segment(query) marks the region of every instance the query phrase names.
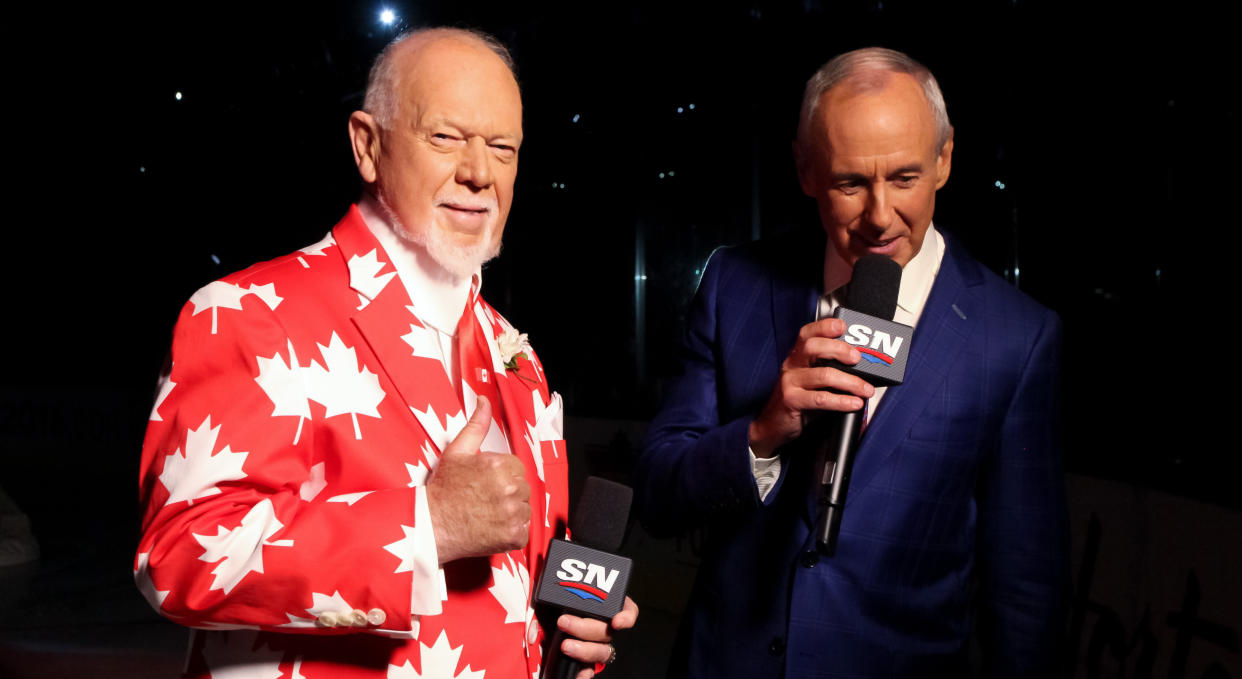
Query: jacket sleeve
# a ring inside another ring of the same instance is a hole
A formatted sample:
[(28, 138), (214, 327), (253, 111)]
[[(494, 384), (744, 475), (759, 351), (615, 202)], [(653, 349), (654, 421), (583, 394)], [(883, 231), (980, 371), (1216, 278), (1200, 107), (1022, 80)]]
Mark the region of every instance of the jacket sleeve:
[(730, 282), (729, 249), (718, 250), (708, 262), (688, 315), (682, 350), (683, 373), (674, 381), (659, 412), (650, 426), (636, 472), (635, 482), (640, 520), (655, 535), (668, 535), (694, 528), (724, 512), (752, 509), (760, 504), (750, 464), (748, 430), (755, 413), (746, 413), (727, 419), (722, 418), (720, 371), (725, 368), (724, 343), (721, 336), (720, 313), (723, 295)]
[(1060, 439), (1059, 394), (1061, 323), (1054, 313), (1046, 311), (1003, 420), (999, 442), (979, 479), (979, 517), (977, 541), (982, 607), (979, 628), (984, 648), (985, 676), (1008, 677), (1042, 677), (1059, 675), (1060, 647), (1069, 586), (1068, 528)]
[[(334, 497), (326, 477), (339, 476), (337, 456), (325, 460), (320, 448), (338, 443), (318, 439), (307, 397), (306, 357), (295, 356), (295, 346), (281, 322), (257, 295), (241, 296), (240, 307), (203, 309), (187, 303), (174, 330), (170, 372), (164, 376), (145, 439), (140, 469), (141, 533), (134, 573), (140, 589), (158, 612), (183, 625), (211, 628), (257, 627), (280, 632), (342, 633), (363, 631), (410, 637), (414, 581), (430, 582), (437, 575), (435, 548), (422, 488), (396, 483)], [(352, 455), (374, 454), (375, 440), (350, 441)], [(439, 609), (440, 591), (421, 593)]]

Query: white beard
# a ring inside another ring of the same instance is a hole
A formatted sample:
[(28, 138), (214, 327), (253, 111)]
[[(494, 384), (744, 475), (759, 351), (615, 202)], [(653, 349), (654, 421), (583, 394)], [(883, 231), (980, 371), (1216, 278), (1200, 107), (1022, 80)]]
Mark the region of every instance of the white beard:
[(381, 191), (376, 191), (378, 202), (394, 232), (402, 239), (419, 247), (452, 276), (457, 279), (469, 278), (479, 271), (484, 263), (499, 255), (501, 248), (501, 243), (493, 238), (493, 227), (489, 227), (479, 243), (471, 245), (461, 245), (451, 241), (440, 228), (431, 227), (412, 232), (401, 223), (394, 210), (392, 210)]

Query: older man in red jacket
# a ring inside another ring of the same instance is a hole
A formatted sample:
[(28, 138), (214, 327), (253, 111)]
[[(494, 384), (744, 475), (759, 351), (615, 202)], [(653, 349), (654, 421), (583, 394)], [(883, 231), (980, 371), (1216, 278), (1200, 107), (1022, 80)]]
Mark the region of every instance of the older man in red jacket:
[[(497, 254), (511, 202), (522, 136), (520, 95), (507, 51), (488, 35), (433, 28), (397, 40), (381, 55), (372, 71), (363, 109), (349, 118), (350, 139), (366, 194), (322, 242), (211, 283), (190, 298), (175, 329), (171, 360), (147, 432), (141, 467), (143, 530), (135, 566), (139, 586), (162, 615), (197, 629), (186, 671), (193, 677), (529, 677), (539, 674), (543, 633), (531, 607), (531, 580), (543, 565), (548, 540), (567, 516), (566, 465), (559, 396), (549, 392), (542, 367), (529, 343), (479, 296), (481, 264)], [(562, 615), (565, 654), (589, 663), (610, 659), (609, 630), (632, 625), (638, 611), (629, 601), (611, 625)]]

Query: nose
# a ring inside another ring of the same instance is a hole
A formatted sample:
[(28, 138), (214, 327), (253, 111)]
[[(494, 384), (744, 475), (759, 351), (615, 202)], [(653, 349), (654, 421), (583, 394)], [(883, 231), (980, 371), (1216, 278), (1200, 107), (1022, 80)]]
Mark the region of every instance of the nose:
[(890, 201), (889, 190), (886, 182), (876, 182), (868, 193), (868, 197), (865, 209), (865, 217), (867, 222), (881, 231), (889, 227), (893, 219), (893, 209)]
[(468, 185), (475, 189), (485, 189), (493, 183), (493, 178), (491, 164), (491, 158), (487, 144), (481, 137), (472, 137), (467, 140), (458, 161), (456, 179), (458, 183)]

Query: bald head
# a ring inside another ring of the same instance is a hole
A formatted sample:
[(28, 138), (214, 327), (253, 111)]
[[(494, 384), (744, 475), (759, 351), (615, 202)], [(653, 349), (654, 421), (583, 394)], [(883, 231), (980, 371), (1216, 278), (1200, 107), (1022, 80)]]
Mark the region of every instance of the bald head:
[(427, 46), (442, 41), (455, 42), (478, 47), (492, 53), (505, 67), (516, 85), (516, 68), (509, 50), (494, 37), (484, 32), (458, 28), (438, 27), (419, 29), (401, 34), (386, 46), (376, 59), (370, 70), (364, 99), (363, 110), (371, 114), (379, 124), (385, 127), (390, 126), (398, 113), (397, 108), (402, 75), (407, 71), (401, 65)]

